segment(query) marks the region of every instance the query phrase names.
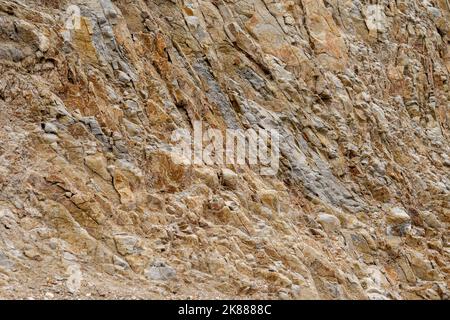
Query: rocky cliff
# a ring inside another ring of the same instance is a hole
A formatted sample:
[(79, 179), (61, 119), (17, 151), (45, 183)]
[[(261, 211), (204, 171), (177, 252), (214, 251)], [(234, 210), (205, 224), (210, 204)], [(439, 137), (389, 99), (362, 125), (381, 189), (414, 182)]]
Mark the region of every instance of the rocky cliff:
[[(281, 299), (449, 299), (450, 145), (450, 5), (448, 0), (132, 0), (0, 0), (0, 298), (258, 298)], [(192, 131), (195, 120), (218, 130), (235, 129), (276, 130), (280, 136), (280, 166), (275, 176), (261, 175), (258, 166), (187, 164), (175, 161), (172, 134), (177, 129)]]

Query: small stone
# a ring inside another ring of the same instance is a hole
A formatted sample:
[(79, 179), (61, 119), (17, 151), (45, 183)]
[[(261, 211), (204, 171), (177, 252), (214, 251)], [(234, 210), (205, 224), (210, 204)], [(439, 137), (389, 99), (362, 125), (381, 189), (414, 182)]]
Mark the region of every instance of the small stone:
[(39, 41), (39, 50), (44, 53), (48, 51), (50, 46), (50, 43), (49, 38), (42, 34), (40, 34), (38, 35)]
[(86, 166), (101, 177), (106, 180), (111, 180), (111, 176), (108, 171), (107, 168), (107, 161), (105, 157), (101, 154), (95, 154), (97, 155), (93, 155), (85, 157), (85, 162)]
[(118, 80), (121, 82), (125, 83), (129, 83), (131, 80), (131, 78), (124, 72), (119, 70), (118, 73)]
[(225, 168), (223, 168), (221, 173), (222, 181), (224, 185), (232, 189), (234, 189), (237, 187), (238, 179), (238, 175), (233, 171), (229, 169)]
[(278, 293), (278, 297), (281, 299), (279, 300), (289, 300), (290, 298), (289, 294), (283, 291), (281, 291)]
[(141, 130), (139, 126), (128, 120), (124, 118), (123, 121), (123, 123), (128, 133), (132, 136), (140, 136), (141, 134)]
[(258, 193), (262, 203), (268, 207), (274, 210), (278, 210), (279, 208), (279, 193), (275, 190), (263, 190)]
[(42, 258), (37, 250), (33, 248), (28, 249), (24, 250), (24, 255), (29, 258), (33, 260), (41, 261), (42, 259)]
[(145, 271), (145, 274), (149, 279), (154, 280), (165, 280), (163, 281), (169, 280), (175, 277), (176, 277), (176, 271), (171, 267), (167, 265), (164, 262), (156, 261)]
[(82, 277), (82, 273), (80, 268), (79, 265), (70, 265), (67, 270), (67, 272), (69, 275), (68, 279), (66, 281), (66, 286), (68, 290), (71, 294), (76, 294), (79, 290), (81, 286)]
[(393, 207), (395, 208), (392, 208), (388, 211), (386, 219), (389, 224), (396, 225), (403, 224), (409, 222), (410, 222), (411, 218), (403, 209), (398, 207)]
[(431, 228), (438, 229), (442, 227), (442, 224), (438, 218), (433, 213), (429, 211), (424, 211), (426, 212), (421, 212), (420, 215), (427, 226)]
[(394, 252), (398, 252), (398, 251), (401, 246), (403, 242), (402, 238), (397, 236), (387, 236), (385, 240), (387, 248), (392, 251)]
[(219, 179), (217, 173), (213, 169), (205, 167), (201, 167), (203, 168), (195, 168), (194, 173), (195, 178), (199, 179), (200, 180), (205, 183), (208, 187), (213, 188), (217, 188), (219, 185)]
[(200, 23), (200, 21), (198, 17), (194, 16), (187, 16), (186, 15), (185, 20), (188, 26), (192, 27), (194, 29), (198, 27)]
[(58, 129), (54, 124), (50, 123), (44, 123), (42, 126), (44, 131), (47, 133), (52, 134), (57, 134), (58, 130)]
[(0, 279), (0, 288), (5, 286), (8, 285), (9, 281), (8, 282), (9, 278), (5, 275), (1, 278)]
[(117, 256), (113, 256), (113, 264), (120, 269), (125, 270), (130, 268), (129, 264), (123, 259)]
[(13, 264), (4, 253), (0, 252), (0, 267), (7, 268), (5, 269), (10, 269), (13, 265)]
[(339, 219), (333, 215), (322, 213), (323, 214), (319, 214), (317, 218), (317, 222), (321, 224), (325, 231), (334, 231), (339, 230), (341, 225)]
[(433, 266), (433, 265), (426, 255), (417, 251), (410, 250), (408, 256), (408, 260), (413, 271), (416, 276), (421, 279), (427, 281), (437, 281), (441, 279), (441, 276), (437, 270)]
[(57, 135), (53, 134), (46, 133), (42, 135), (43, 140), (49, 144), (51, 144), (55, 143), (59, 141), (59, 137)]

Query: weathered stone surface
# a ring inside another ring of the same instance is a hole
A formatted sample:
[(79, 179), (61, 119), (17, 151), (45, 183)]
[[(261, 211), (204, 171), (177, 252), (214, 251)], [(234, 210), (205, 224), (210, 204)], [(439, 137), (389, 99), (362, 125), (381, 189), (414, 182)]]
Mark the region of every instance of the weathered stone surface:
[(221, 174), (222, 180), (224, 185), (232, 189), (234, 189), (237, 187), (238, 183), (238, 175), (233, 171), (229, 169), (225, 168), (223, 168), (221, 172)]
[(390, 209), (387, 213), (387, 215), (386, 219), (388, 223), (396, 225), (405, 223), (410, 222), (411, 218), (406, 212), (403, 208), (395, 207)]
[[(0, 298), (188, 298), (323, 299), (449, 299), (449, 268), (450, 116), (450, 9), (447, 1), (338, 1), (306, 0), (180, 1), (70, 0), (62, 1), (0, 0), (0, 288)], [(172, 133), (179, 128), (192, 135), (195, 121), (203, 121), (203, 126), (223, 132), (227, 129), (277, 130), (280, 140), (279, 170), (272, 176), (261, 175), (261, 166), (248, 163), (220, 165), (188, 164), (176, 153)], [(69, 4), (80, 7), (80, 19), (70, 19)]]
[(132, 254), (135, 254), (142, 250), (142, 248), (140, 248), (140, 241), (137, 237), (130, 235), (117, 235), (113, 238), (116, 244), (117, 250), (120, 254), (124, 256)]
[(162, 262), (153, 262), (151, 266), (145, 271), (145, 275), (149, 278), (153, 280), (169, 280), (173, 279), (176, 275), (176, 271), (174, 269)]
[(93, 155), (85, 157), (85, 162), (89, 169), (96, 173), (104, 179), (106, 180), (110, 180), (111, 176), (107, 169), (107, 161), (105, 157), (101, 154), (96, 154), (98, 155)]
[(338, 218), (332, 215), (321, 213), (323, 214), (319, 214), (317, 218), (317, 222), (319, 222), (326, 231), (335, 231), (339, 229), (341, 224)]

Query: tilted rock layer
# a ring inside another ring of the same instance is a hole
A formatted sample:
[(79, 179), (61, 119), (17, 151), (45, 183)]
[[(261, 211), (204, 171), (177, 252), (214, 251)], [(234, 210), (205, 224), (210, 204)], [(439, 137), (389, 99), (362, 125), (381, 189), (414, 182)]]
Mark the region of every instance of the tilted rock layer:
[[(448, 0), (189, 0), (15, 0), (0, 0), (0, 298), (258, 298), (281, 299), (449, 299), (450, 157), (449, 153), (450, 97), (450, 5)], [(276, 176), (262, 176), (255, 166), (228, 166), (184, 165), (173, 160), (171, 133), (178, 128), (190, 130), (197, 119), (215, 129), (275, 129), (282, 136), (280, 168)]]

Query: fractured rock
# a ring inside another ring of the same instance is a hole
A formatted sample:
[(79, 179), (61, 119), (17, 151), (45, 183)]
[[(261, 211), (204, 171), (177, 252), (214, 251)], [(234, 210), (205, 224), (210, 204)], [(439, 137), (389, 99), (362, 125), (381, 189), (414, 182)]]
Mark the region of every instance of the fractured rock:
[(145, 274), (149, 279), (154, 280), (161, 280), (165, 281), (170, 280), (176, 277), (176, 271), (171, 267), (160, 261), (155, 261), (145, 270)]
[(341, 224), (338, 218), (333, 215), (322, 213), (320, 214), (319, 214), (317, 218), (317, 222), (319, 222), (326, 231), (336, 231), (340, 229)]

